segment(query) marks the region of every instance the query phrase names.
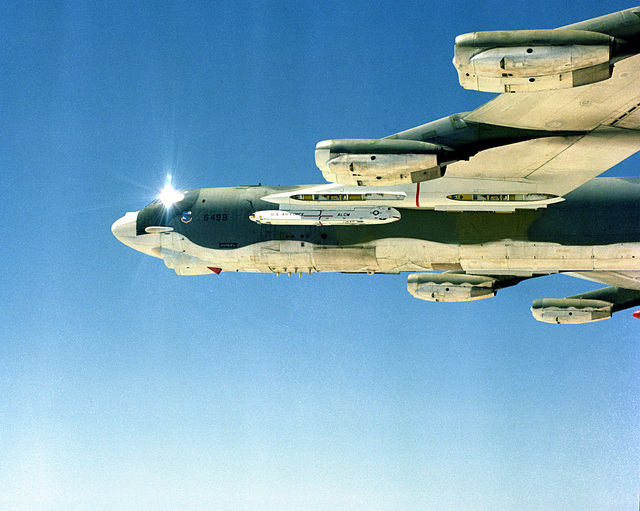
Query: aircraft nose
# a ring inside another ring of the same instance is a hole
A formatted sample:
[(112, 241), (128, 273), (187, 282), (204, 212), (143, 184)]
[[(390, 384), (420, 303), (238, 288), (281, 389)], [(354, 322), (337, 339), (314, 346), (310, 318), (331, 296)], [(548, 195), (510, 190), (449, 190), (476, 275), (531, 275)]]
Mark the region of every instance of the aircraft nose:
[(138, 212), (128, 212), (126, 215), (114, 222), (111, 228), (113, 235), (120, 241), (125, 244), (130, 246), (136, 237), (136, 225)]

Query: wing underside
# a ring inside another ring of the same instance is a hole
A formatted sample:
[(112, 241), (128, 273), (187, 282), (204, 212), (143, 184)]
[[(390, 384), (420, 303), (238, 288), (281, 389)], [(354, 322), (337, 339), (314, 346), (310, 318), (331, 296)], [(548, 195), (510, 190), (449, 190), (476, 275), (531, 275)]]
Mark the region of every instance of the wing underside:
[[(562, 196), (612, 167), (640, 150), (640, 7), (553, 30), (490, 32), (468, 34), (456, 39), (456, 51), (466, 54), (462, 63), (457, 52), (454, 62), (460, 74), (462, 86), (469, 78), (473, 83), (475, 74), (490, 73), (499, 82), (523, 81), (520, 87), (504, 86), (505, 92), (473, 111), (430, 123), (378, 140), (343, 139), (320, 142), (316, 150), (316, 162), (328, 181), (346, 185), (370, 186), (393, 185), (423, 182), (426, 189), (431, 182), (451, 178), (478, 181), (494, 179), (513, 183), (514, 190), (523, 183), (532, 186), (540, 193)], [(587, 59), (584, 69), (575, 69), (578, 54), (606, 55), (603, 65)], [(582, 80), (575, 80), (576, 73), (584, 75)], [(553, 80), (545, 81), (552, 74)]]
[(464, 121), (504, 126), (512, 128), (557, 131), (583, 131), (584, 135), (545, 137), (490, 149), (477, 154), (467, 162), (458, 162), (449, 166), (447, 175), (480, 178), (524, 179), (535, 182), (540, 188), (559, 195), (563, 195), (607, 170), (640, 150), (640, 55), (631, 57), (616, 64), (612, 78), (600, 83), (569, 89), (518, 94), (503, 94), (464, 117)]
[(567, 274), (587, 280), (626, 289), (640, 291), (640, 271), (590, 271), (588, 272), (572, 272)]

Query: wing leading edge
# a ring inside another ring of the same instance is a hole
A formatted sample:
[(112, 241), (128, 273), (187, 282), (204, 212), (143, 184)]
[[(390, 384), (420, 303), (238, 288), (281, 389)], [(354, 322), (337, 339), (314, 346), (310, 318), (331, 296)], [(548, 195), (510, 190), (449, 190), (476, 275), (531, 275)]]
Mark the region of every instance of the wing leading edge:
[[(316, 152), (316, 163), (328, 181), (346, 185), (392, 185), (423, 182), (423, 190), (436, 180), (440, 190), (450, 177), (477, 180), (498, 179), (513, 183), (514, 189), (525, 183), (541, 193), (562, 196), (605, 171), (640, 150), (640, 8), (633, 8), (599, 18), (552, 30), (473, 33), (485, 46), (467, 47), (470, 60), (483, 59), (485, 72), (494, 73), (497, 79), (511, 80), (511, 75), (524, 76), (526, 83), (538, 82), (553, 65), (566, 73), (576, 71), (570, 66), (601, 66), (592, 59), (580, 60), (571, 52), (589, 52), (592, 46), (606, 47), (606, 74), (590, 82), (586, 78), (549, 86), (547, 90), (510, 89), (472, 112), (456, 115), (396, 134), (381, 140), (336, 140), (319, 142)], [(518, 51), (522, 51), (522, 56), (512, 57)], [(482, 68), (476, 61), (475, 70)]]

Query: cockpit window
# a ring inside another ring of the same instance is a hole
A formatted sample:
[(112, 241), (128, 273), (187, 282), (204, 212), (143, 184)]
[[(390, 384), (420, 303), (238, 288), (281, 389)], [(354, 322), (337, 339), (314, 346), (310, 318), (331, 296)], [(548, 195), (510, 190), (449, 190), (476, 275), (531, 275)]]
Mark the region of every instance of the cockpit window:
[(170, 188), (165, 187), (157, 198), (150, 203), (149, 206), (158, 205), (163, 205), (166, 207), (173, 206), (182, 202), (189, 193), (188, 191), (175, 190)]

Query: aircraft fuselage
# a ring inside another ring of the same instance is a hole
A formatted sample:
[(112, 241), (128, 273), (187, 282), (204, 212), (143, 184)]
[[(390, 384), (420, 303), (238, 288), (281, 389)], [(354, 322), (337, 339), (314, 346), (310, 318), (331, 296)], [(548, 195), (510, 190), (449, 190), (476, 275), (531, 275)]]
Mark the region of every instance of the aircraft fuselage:
[(509, 212), (453, 212), (419, 208), (399, 208), (401, 219), (393, 223), (353, 225), (331, 225), (259, 224), (249, 218), (256, 211), (277, 210), (279, 205), (262, 200), (265, 196), (297, 190), (304, 187), (261, 187), (209, 188), (183, 191), (184, 199), (169, 207), (157, 202), (116, 222), (112, 230), (120, 240), (133, 248), (162, 259), (180, 275), (192, 275), (223, 271), (294, 273), (328, 272), (396, 273), (406, 271), (460, 270), (477, 273), (526, 275), (573, 271), (593, 271), (640, 270), (640, 178), (599, 178), (591, 181), (567, 195), (564, 201), (540, 209)]

